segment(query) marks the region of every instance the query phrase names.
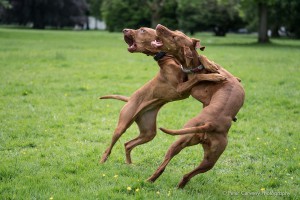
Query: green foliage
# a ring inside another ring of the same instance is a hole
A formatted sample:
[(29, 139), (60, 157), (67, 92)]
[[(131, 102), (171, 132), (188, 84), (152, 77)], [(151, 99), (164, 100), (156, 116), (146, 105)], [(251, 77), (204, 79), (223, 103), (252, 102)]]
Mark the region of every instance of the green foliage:
[(97, 18), (98, 19), (102, 19), (101, 9), (102, 1), (104, 0), (87, 0), (88, 4), (89, 2), (89, 7), (90, 15), (91, 15)]
[(160, 18), (159, 23), (162, 24), (163, 24), (171, 29), (178, 29), (178, 21), (176, 12), (178, 4), (177, 5), (177, 1), (171, 0), (164, 0), (163, 6), (161, 11), (160, 14)]
[[(237, 0), (218, 1), (216, 0), (203, 1), (195, 0), (180, 0), (176, 1), (170, 0), (166, 0), (159, 4), (155, 1), (138, 0), (140, 1), (133, 0), (129, 1), (113, 0), (105, 0), (102, 7), (103, 16), (108, 26), (109, 31), (119, 31), (125, 27), (129, 27), (136, 28), (142, 26), (150, 26), (151, 22), (148, 19), (160, 17), (158, 23), (164, 24), (173, 29), (179, 29), (193, 33), (197, 31), (209, 30), (213, 30), (217, 27), (219, 31), (216, 31), (216, 35), (224, 35), (229, 29), (234, 30), (243, 24), (239, 16)], [(159, 14), (152, 11), (152, 7), (159, 8)], [(145, 4), (142, 11), (140, 7), (141, 2)], [(159, 16), (152, 16), (157, 15)]]
[[(207, 48), (203, 53), (241, 79), (246, 92), (246, 101), (230, 131), (228, 147), (212, 170), (206, 173), (194, 177), (184, 190), (174, 188), (183, 175), (197, 166), (202, 158), (203, 151), (199, 145), (186, 148), (172, 160), (163, 174), (154, 184), (145, 182), (161, 162), (167, 149), (176, 138), (159, 132), (154, 140), (133, 150), (132, 154), (134, 165), (125, 165), (124, 143), (138, 135), (138, 128), (134, 123), (117, 143), (107, 163), (100, 165), (98, 161), (109, 143), (118, 119), (118, 114), (124, 103), (113, 100), (99, 100), (97, 97), (108, 94), (118, 94), (129, 95), (153, 77), (159, 70), (156, 62), (150, 57), (140, 54), (129, 54), (121, 33), (20, 30), (0, 29), (0, 189), (1, 199), (165, 199), (272, 199), (276, 198), (295, 199), (299, 198), (299, 168), (300, 164), (299, 143), (300, 72), (297, 57), (300, 53), (300, 40), (274, 39), (270, 45), (257, 45), (255, 36), (228, 34), (226, 38), (213, 36), (204, 33), (195, 35)], [(161, 110), (158, 116), (158, 127), (179, 128), (188, 120), (198, 114), (202, 107), (201, 103), (191, 98), (167, 104)]]
[(248, 24), (247, 26), (250, 31), (257, 31), (258, 23), (258, 17), (257, 13), (258, 11), (257, 7), (258, 3), (266, 3), (268, 7), (268, 29), (272, 29), (272, 37), (278, 37), (278, 31), (280, 27), (286, 27), (288, 36), (300, 38), (300, 29), (299, 27), (300, 15), (299, 11), (300, 7), (300, 1), (296, 0), (284, 1), (280, 0), (260, 1), (259, 0), (255, 1), (248, 1), (244, 0), (246, 1), (241, 1), (241, 10), (243, 11), (243, 15), (244, 19)]
[(243, 25), (242, 21), (239, 15), (238, 1), (234, 0), (221, 1), (215, 0), (191, 0), (178, 0), (178, 16), (180, 28), (186, 31), (193, 33), (197, 31), (210, 30), (214, 30), (216, 35), (224, 36), (228, 31), (229, 29), (234, 30)]
[(295, 37), (300, 38), (300, 26), (299, 28), (300, 14), (299, 12), (300, 8), (300, 1), (297, 0), (285, 1), (276, 0), (274, 4), (273, 5), (273, 9), (270, 10), (271, 15), (270, 16), (271, 25), (273, 25), (273, 27), (277, 28), (281, 26), (285, 26), (289, 34), (294, 34)]
[[(166, 0), (161, 4), (154, 5), (155, 1), (137, 0), (124, 1), (120, 0), (104, 0), (102, 6), (102, 15), (107, 24), (108, 30), (112, 32), (115, 31), (121, 31), (124, 27), (131, 28), (138, 28), (142, 26), (151, 27), (151, 20), (153, 13), (151, 9), (155, 9), (151, 6), (159, 6), (159, 13), (158, 13), (160, 21), (159, 22), (171, 28), (178, 28), (177, 25), (176, 9), (177, 5), (176, 1), (170, 0)], [(143, 5), (143, 9), (141, 9), (141, 5)]]
[(73, 26), (76, 24), (83, 25), (85, 21), (85, 15), (87, 11), (87, 4), (85, 0), (25, 0), (11, 0), (11, 9), (5, 10), (5, 17), (4, 23), (17, 23), (21, 25), (25, 25), (29, 23), (33, 23), (33, 28), (39, 29), (43, 29), (47, 26), (52, 26), (56, 27), (61, 28), (65, 26)]
[(145, 9), (139, 9), (141, 5), (140, 6), (141, 1), (130, 0), (126, 1), (120, 0), (103, 0), (102, 9), (101, 7), (103, 19), (105, 20), (105, 21), (109, 31), (113, 32), (114, 31), (121, 31), (124, 27), (131, 28), (137, 28), (141, 26), (146, 26), (150, 27), (151, 21), (150, 23), (149, 17), (150, 19), (150, 10), (145, 7)]
[(185, 0), (179, 0), (178, 3), (178, 8), (177, 12), (179, 23), (179, 25), (180, 29), (194, 33), (197, 27), (198, 31), (207, 29), (208, 27), (206, 23), (206, 21), (200, 20), (204, 18), (205, 18), (208, 13), (204, 9), (200, 9), (203, 2), (204, 1), (191, 0), (193, 1)]

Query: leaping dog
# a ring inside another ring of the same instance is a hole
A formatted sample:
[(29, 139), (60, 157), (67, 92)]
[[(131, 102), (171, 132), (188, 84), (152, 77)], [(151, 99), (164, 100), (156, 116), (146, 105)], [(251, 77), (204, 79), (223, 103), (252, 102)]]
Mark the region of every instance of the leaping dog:
[[(227, 146), (227, 135), (232, 123), (243, 104), (245, 95), (244, 90), (238, 79), (219, 65), (209, 60), (204, 56), (199, 56), (196, 50), (199, 46), (199, 40), (190, 38), (179, 31), (172, 31), (161, 25), (157, 25), (156, 30), (158, 38), (151, 44), (160, 50), (172, 55), (180, 62), (185, 72), (189, 73), (187, 79), (192, 80), (196, 77), (199, 70), (194, 66), (208, 66), (212, 65), (218, 67), (218, 72), (227, 79), (219, 83), (211, 82), (204, 84), (196, 84), (191, 90), (191, 95), (196, 99), (203, 103), (204, 108), (199, 115), (191, 119), (185, 124), (183, 129), (175, 130), (160, 128), (163, 132), (173, 135), (181, 135), (179, 139), (172, 144), (168, 150), (162, 163), (154, 173), (147, 181), (153, 182), (162, 174), (170, 160), (184, 148), (191, 145), (202, 144), (204, 151), (204, 157), (199, 166), (184, 176), (177, 186), (182, 189), (191, 178), (200, 173), (203, 173), (213, 168), (213, 167)], [(180, 83), (178, 87), (184, 90), (186, 88)]]
[[(157, 113), (163, 105), (169, 102), (187, 98), (190, 94), (190, 89), (197, 83), (201, 81), (207, 81), (200, 84), (206, 85), (209, 82), (219, 82), (225, 80), (223, 76), (217, 73), (204, 74), (205, 73), (214, 72), (217, 70), (208, 66), (204, 66), (203, 72), (190, 81), (187, 81), (187, 77), (180, 67), (180, 63), (170, 54), (161, 53), (157, 48), (152, 46), (150, 43), (156, 39), (156, 31), (153, 29), (143, 27), (137, 30), (129, 29), (124, 29), (123, 32), (125, 41), (128, 45), (128, 51), (132, 53), (137, 52), (143, 53), (154, 57), (159, 66), (159, 72), (154, 78), (132, 94), (130, 98), (120, 95), (109, 95), (101, 97), (101, 99), (117, 99), (127, 102), (123, 107), (120, 113), (117, 126), (113, 134), (111, 142), (109, 146), (103, 154), (100, 163), (104, 163), (106, 161), (110, 154), (114, 145), (121, 136), (131, 125), (134, 121), (137, 123), (140, 133), (136, 138), (125, 143), (126, 161), (128, 164), (132, 163), (130, 152), (137, 146), (151, 141), (156, 136), (156, 121)], [(179, 93), (177, 88), (180, 83), (186, 88), (180, 90)]]

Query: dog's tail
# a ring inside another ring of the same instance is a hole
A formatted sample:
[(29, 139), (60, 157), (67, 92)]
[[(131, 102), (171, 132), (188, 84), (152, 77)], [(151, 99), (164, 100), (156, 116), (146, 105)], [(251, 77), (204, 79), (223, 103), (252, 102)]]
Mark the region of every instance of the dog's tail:
[(99, 98), (100, 99), (115, 99), (120, 100), (126, 102), (128, 102), (129, 98), (129, 97), (121, 95), (106, 95)]
[(208, 124), (201, 125), (201, 126), (185, 128), (177, 130), (173, 130), (162, 128), (158, 128), (162, 131), (168, 134), (173, 135), (180, 135), (196, 133), (203, 133), (211, 130), (211, 126), (208, 122)]

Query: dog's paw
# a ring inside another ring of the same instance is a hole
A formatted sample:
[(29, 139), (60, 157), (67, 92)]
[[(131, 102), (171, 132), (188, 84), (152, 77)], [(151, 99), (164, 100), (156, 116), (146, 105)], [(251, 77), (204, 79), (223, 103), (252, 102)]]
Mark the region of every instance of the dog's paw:
[(220, 74), (216, 74), (214, 75), (217, 80), (220, 81), (224, 81), (228, 79), (224, 76)]
[(206, 56), (202, 55), (200, 56), (199, 57), (200, 61), (206, 70), (213, 73), (220, 73), (218, 72), (219, 68), (218, 65), (212, 61), (209, 60)]

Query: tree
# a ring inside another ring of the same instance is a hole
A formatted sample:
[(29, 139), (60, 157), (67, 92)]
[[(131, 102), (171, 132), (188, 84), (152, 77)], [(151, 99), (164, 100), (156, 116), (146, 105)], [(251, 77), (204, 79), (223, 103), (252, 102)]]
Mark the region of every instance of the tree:
[[(162, 23), (172, 28), (177, 27), (176, 10), (177, 3), (173, 0), (129, 0), (125, 1), (121, 0), (103, 0), (102, 6), (101, 8), (102, 16), (106, 23), (108, 31), (121, 31), (124, 27), (133, 28), (138, 28), (144, 26), (155, 28), (158, 23)], [(141, 10), (141, 5), (145, 5)]]
[[(255, 21), (255, 17), (257, 19), (258, 25), (257, 23), (258, 29), (258, 42), (261, 43), (267, 43), (269, 42), (268, 29), (268, 14), (269, 10), (271, 10), (276, 0), (257, 0), (249, 1), (245, 0), (241, 2), (242, 7), (245, 13), (245, 17), (248, 22), (251, 21)], [(257, 11), (253, 16), (253, 11), (255, 7)]]
[(192, 35), (196, 31), (210, 30), (214, 30), (216, 36), (223, 36), (231, 29), (235, 29), (239, 27), (243, 23), (241, 18), (239, 14), (238, 0), (178, 0), (178, 7), (177, 11), (179, 23), (180, 28), (185, 31), (189, 31)]
[(159, 24), (161, 17), (161, 11), (163, 7), (164, 1), (165, 0), (146, 0), (146, 2), (145, 2), (149, 9), (150, 9), (151, 13), (151, 26), (152, 28), (156, 27), (157, 24)]
[(4, 21), (5, 16), (6, 12), (5, 11), (11, 8), (11, 4), (6, 0), (0, 0), (0, 23)]
[(148, 19), (152, 16), (148, 7), (145, 7), (145, 9), (140, 9), (141, 3), (144, 1), (136, 0), (129, 0), (125, 1), (121, 0), (103, 0), (103, 3), (101, 8), (102, 16), (106, 23), (107, 27), (108, 30), (112, 32), (113, 31), (120, 31), (125, 28), (138, 28), (141, 26), (147, 26), (147, 27), (151, 26), (151, 20)]
[(25, 25), (28, 23), (33, 23), (33, 28), (39, 29), (43, 29), (47, 26), (53, 26), (59, 28), (66, 26), (73, 26), (76, 24), (83, 25), (86, 17), (85, 14), (87, 10), (87, 4), (85, 0), (10, 0), (11, 5), (12, 9), (6, 11), (6, 22), (11, 23), (18, 23), (21, 25)]
[(299, 24), (300, 20), (300, 11), (299, 13), (300, 7), (300, 1), (298, 0), (291, 0), (287, 2), (285, 2), (285, 8), (288, 13), (287, 15), (284, 15), (288, 17), (286, 18), (285, 19), (285, 24), (289, 32), (293, 33), (296, 38), (300, 38), (300, 28)]
[(210, 13), (214, 13), (211, 16), (210, 22), (210, 26), (213, 26), (214, 30), (216, 36), (225, 36), (228, 31), (231, 30), (235, 30), (241, 27), (244, 23), (240, 15), (239, 11), (240, 7), (239, 0), (212, 0), (208, 2), (208, 3), (212, 4)]
[(177, 14), (178, 18), (179, 28), (184, 31), (186, 32), (190, 32), (192, 34), (196, 31), (207, 28), (207, 24), (202, 20), (200, 19), (203, 19), (207, 13), (206, 11), (202, 12), (202, 11), (198, 9), (201, 8), (202, 4), (201, 6), (202, 1), (194, 0), (178, 0)]
[[(156, 25), (158, 23), (162, 24), (166, 26), (171, 29), (178, 29), (178, 23), (177, 14), (176, 12), (178, 4), (177, 1), (171, 0), (165, 0), (163, 4), (163, 6), (160, 12), (160, 18), (159, 22), (153, 23), (153, 21), (152, 24), (153, 24), (152, 27), (154, 28)], [(155, 26), (153, 26), (154, 25), (155, 23)]]
[(101, 8), (101, 7), (103, 0), (88, 0), (90, 14), (96, 18), (100, 20), (102, 19)]
[(269, 42), (268, 31), (268, 6), (266, 2), (262, 1), (257, 3), (258, 9), (259, 22), (258, 35), (258, 42), (261, 43), (267, 43)]
[(272, 31), (272, 37), (279, 37), (279, 28), (284, 27), (287, 35), (293, 37), (300, 38), (300, 28), (299, 24), (300, 20), (300, 1), (298, 0), (283, 1), (281, 0), (275, 0), (270, 10), (268, 19), (270, 23), (270, 27)]
[[(87, 0), (88, 4), (89, 4), (89, 8), (88, 11), (87, 16), (91, 15), (92, 16), (99, 20), (103, 19), (102, 18), (101, 10), (102, 0)], [(87, 29), (89, 29), (88, 18), (87, 19)], [(96, 29), (97, 27), (97, 22), (96, 24)]]
[[(121, 0), (103, 0), (101, 11), (109, 31), (119, 31), (126, 27), (135, 28), (142, 26), (149, 26), (153, 28), (159, 23), (166, 25), (172, 29), (176, 29), (180, 28), (182, 30), (191, 32), (192, 34), (197, 31), (208, 30), (215, 30), (215, 34), (224, 36), (228, 30), (236, 29), (242, 22), (238, 11), (237, 2), (240, 0), (176, 0), (178, 1), (170, 0), (129, 0), (125, 1)], [(141, 4), (146, 5), (143, 10), (139, 8)]]

